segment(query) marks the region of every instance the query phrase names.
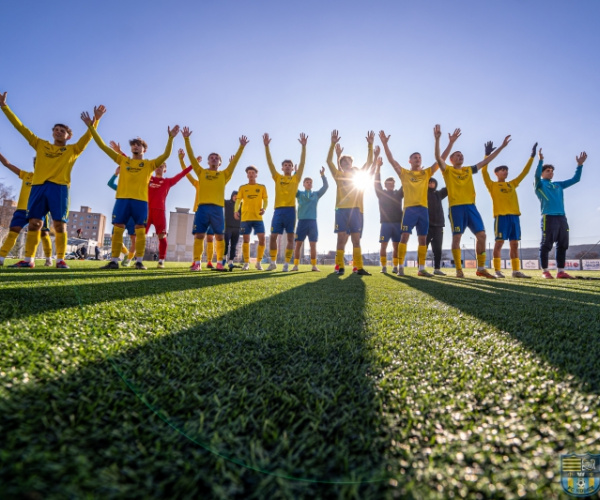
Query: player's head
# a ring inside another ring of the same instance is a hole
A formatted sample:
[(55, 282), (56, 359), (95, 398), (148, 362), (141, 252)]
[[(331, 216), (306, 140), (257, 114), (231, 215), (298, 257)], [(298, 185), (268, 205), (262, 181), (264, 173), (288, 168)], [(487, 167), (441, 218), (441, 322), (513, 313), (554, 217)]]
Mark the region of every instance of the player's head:
[(252, 182), (253, 180), (254, 182), (257, 177), (258, 171), (256, 167), (251, 165), (245, 168), (248, 180)]
[(420, 153), (416, 152), (415, 152), (410, 155), (409, 160), (409, 165), (410, 163), (412, 170), (421, 168), (422, 162), (422, 158)]
[(353, 157), (348, 155), (342, 155), (339, 161), (340, 165), (340, 166), (344, 171), (348, 171), (352, 169), (353, 161)]
[(221, 165), (222, 161), (222, 160), (219, 154), (213, 152), (208, 155), (208, 165), (210, 169), (216, 169)]
[(287, 159), (282, 162), (282, 168), (284, 175), (288, 176), (292, 174), (294, 166), (294, 165), (292, 161), (288, 159)]
[(154, 172), (155, 176), (158, 177), (162, 177), (166, 172), (167, 168), (167, 164), (165, 163), (163, 163), (163, 164), (156, 168)]
[(494, 171), (497, 177), (499, 182), (504, 182), (506, 179), (508, 175), (508, 167), (505, 165), (500, 165), (495, 168)]
[(312, 190), (313, 182), (312, 178), (306, 177), (303, 182), (303, 187), (304, 185), (305, 190), (309, 191)]
[(72, 130), (66, 125), (59, 123), (54, 125), (52, 130), (53, 134), (53, 138), (55, 141), (64, 142), (68, 141), (72, 136)]
[(230, 199), (232, 200), (230, 201), (236, 201), (237, 199), (237, 197), (238, 191), (234, 190), (231, 195)]
[(432, 177), (432, 178), (429, 179), (428, 188), (433, 190), (437, 189), (438, 183), (437, 179), (436, 179)]
[(553, 178), (554, 172), (554, 166), (550, 164), (543, 164), (541, 176), (544, 179), (550, 180)]
[(129, 141), (129, 144), (131, 148), (131, 152), (134, 154), (144, 154), (147, 150), (148, 147), (146, 142), (140, 138), (138, 137)]
[(386, 190), (393, 191), (395, 188), (395, 179), (392, 177), (387, 177), (389, 178), (385, 179), (384, 184)]
[(455, 151), (455, 152), (451, 154), (449, 158), (451, 163), (455, 167), (461, 167), (464, 161), (464, 157), (461, 151)]

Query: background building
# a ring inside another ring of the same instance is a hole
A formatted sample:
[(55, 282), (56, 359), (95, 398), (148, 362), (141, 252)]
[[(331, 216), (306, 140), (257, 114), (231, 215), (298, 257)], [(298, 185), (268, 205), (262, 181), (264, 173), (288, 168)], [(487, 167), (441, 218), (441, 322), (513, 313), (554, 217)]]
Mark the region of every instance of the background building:
[[(69, 221), (67, 225), (68, 238), (80, 238), (86, 240), (91, 240), (102, 246), (104, 242), (106, 223), (106, 216), (100, 213), (96, 213), (92, 212), (90, 207), (82, 206), (80, 211), (71, 211), (69, 214)], [(81, 230), (79, 234), (77, 230)]]

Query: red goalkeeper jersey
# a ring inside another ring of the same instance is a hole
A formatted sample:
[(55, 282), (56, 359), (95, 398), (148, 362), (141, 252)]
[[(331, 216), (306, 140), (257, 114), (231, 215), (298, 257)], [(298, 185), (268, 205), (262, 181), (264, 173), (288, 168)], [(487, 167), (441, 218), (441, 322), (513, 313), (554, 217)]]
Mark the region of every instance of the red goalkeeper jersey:
[(174, 176), (169, 178), (151, 176), (148, 186), (148, 205), (149, 209), (154, 209), (165, 210), (165, 206), (166, 198), (169, 192), (170, 188), (180, 181), (180, 180), (192, 170), (191, 166)]

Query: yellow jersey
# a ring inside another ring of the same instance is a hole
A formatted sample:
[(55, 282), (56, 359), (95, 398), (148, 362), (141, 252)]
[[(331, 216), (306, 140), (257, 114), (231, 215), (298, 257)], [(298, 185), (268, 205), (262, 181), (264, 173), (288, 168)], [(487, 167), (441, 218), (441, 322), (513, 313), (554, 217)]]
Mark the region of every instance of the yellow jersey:
[[(195, 199), (193, 207), (193, 210), (196, 211), (199, 201), (200, 196), (199, 189), (199, 183), (197, 179), (190, 174), (189, 173), (185, 176), (194, 187), (195, 189)], [(184, 170), (188, 168), (185, 164), (182, 158), (180, 158), (180, 163), (182, 170)]]
[(282, 207), (296, 207), (296, 196), (305, 165), (306, 148), (303, 144), (302, 148), (301, 159), (296, 173), (292, 175), (288, 176), (278, 173), (273, 163), (268, 144), (265, 146), (267, 161), (268, 165), (275, 183), (275, 209)]
[(236, 213), (239, 209), (241, 203), (241, 221), (258, 221), (262, 220), (261, 209), (266, 209), (268, 200), (267, 190), (265, 186), (261, 184), (247, 184), (240, 187), (238, 191), (235, 207)]
[(400, 178), (402, 184), (404, 196), (404, 207), (420, 206), (427, 207), (428, 205), (428, 187), (429, 179), (433, 176), (433, 171), (432, 167), (419, 170), (409, 170), (401, 167)]
[(22, 183), (19, 195), (17, 206), (16, 210), (27, 210), (29, 196), (31, 191), (32, 183), (34, 172), (27, 172), (23, 170), (20, 170), (19, 177), (22, 181)]
[[(363, 212), (363, 201), (365, 186), (358, 186), (355, 182), (355, 173), (353, 170), (346, 172), (337, 169), (333, 161), (333, 153), (335, 144), (331, 144), (327, 159), (327, 163), (330, 169), (333, 178), (336, 183), (336, 209), (343, 208), (359, 208), (361, 213)], [(367, 164), (371, 164), (373, 160), (373, 146), (369, 142), (368, 149), (368, 155)]]
[(456, 168), (446, 165), (443, 175), (446, 185), (448, 193), (449, 206), (463, 205), (475, 203), (475, 192), (472, 175), (477, 172), (477, 166), (471, 166)]
[(492, 198), (493, 206), (493, 213), (494, 217), (501, 215), (521, 215), (517, 196), (516, 189), (528, 173), (532, 166), (533, 161), (533, 157), (531, 157), (518, 177), (512, 180), (506, 182), (492, 181), (489, 174), (487, 165), (482, 168), (482, 176), (485, 184)]
[[(1, 108), (9, 120), (28, 142), (32, 148), (36, 149), (36, 164), (33, 176), (32, 185), (40, 185), (48, 181), (58, 184), (70, 186), (71, 176), (72, 169), (79, 155), (82, 153), (92, 137), (89, 129), (75, 144), (68, 144), (64, 146), (58, 146), (39, 138), (23, 125), (19, 119), (7, 105)], [(97, 127), (97, 122), (94, 120), (93, 127)]]

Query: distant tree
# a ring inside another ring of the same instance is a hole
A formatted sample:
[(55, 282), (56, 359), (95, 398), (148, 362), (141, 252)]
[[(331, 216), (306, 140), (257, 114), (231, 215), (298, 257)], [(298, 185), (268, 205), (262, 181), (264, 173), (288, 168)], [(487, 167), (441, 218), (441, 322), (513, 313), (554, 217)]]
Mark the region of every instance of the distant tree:
[(600, 258), (600, 253), (595, 251), (580, 251), (575, 255), (575, 259), (596, 259)]
[(11, 200), (14, 199), (14, 192), (12, 187), (8, 186), (7, 186), (1, 182), (0, 183), (0, 200), (9, 199)]

